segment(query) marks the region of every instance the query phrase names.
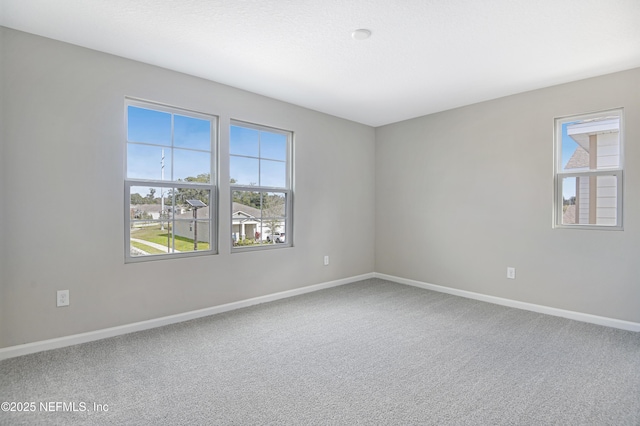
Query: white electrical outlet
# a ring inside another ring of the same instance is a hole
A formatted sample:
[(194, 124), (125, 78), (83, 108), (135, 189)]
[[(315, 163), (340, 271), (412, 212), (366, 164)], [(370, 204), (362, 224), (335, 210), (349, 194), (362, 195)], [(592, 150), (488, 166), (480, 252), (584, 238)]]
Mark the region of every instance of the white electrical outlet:
[(325, 256), (324, 257), (324, 264), (325, 266), (329, 265), (329, 256), (327, 255)]
[(69, 306), (69, 290), (60, 290), (58, 291), (57, 292), (57, 307)]
[(507, 267), (507, 278), (510, 279), (515, 279), (516, 277), (516, 269), (513, 267)]

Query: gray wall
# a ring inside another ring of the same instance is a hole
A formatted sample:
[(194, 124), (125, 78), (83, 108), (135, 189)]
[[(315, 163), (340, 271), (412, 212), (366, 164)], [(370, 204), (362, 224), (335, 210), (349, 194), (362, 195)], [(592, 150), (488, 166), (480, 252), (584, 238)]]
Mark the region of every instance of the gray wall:
[[(2, 46), (0, 185), (0, 348), (131, 323), (376, 271), (382, 273), (517, 300), (632, 321), (640, 322), (640, 229), (640, 120), (640, 69), (554, 87), (474, 105), (375, 129), (193, 77), (0, 27)], [(221, 196), (219, 255), (124, 265), (124, 96), (132, 96), (219, 115)], [(624, 232), (552, 230), (553, 117), (625, 106), (626, 119)], [(233, 118), (295, 131), (295, 247), (270, 251), (230, 254), (230, 216), (227, 155), (228, 123)], [(71, 307), (55, 308), (55, 290), (70, 289)], [(506, 280), (506, 266), (517, 267), (517, 280)], [(69, 208), (79, 199), (91, 214)], [(324, 254), (331, 255), (330, 267), (321, 266)], [(264, 272), (277, 267), (278, 275)]]
[[(629, 321), (640, 322), (640, 135), (640, 68), (628, 71), (512, 96), (376, 128), (376, 272), (479, 293)], [(597, 231), (552, 229), (553, 175), (553, 117), (597, 111), (624, 106), (626, 118), (624, 212), (624, 231)], [(517, 267), (517, 280), (506, 280), (506, 266)]]
[(3, 244), (5, 223), (4, 216), (5, 194), (5, 184), (6, 180), (4, 160), (5, 130), (4, 113), (4, 106), (6, 102), (6, 98), (4, 95), (4, 88), (5, 80), (4, 75), (5, 59), (5, 33), (0, 26), (0, 348), (4, 339), (4, 329), (1, 324), (3, 317), (4, 306), (6, 298), (4, 296), (5, 270), (6, 272), (5, 261), (5, 249)]
[[(6, 45), (3, 54), (3, 132), (1, 214), (3, 268), (1, 287), (0, 348), (145, 320), (372, 272), (374, 263), (374, 129), (194, 77), (0, 27)], [(131, 96), (214, 114), (220, 116), (220, 195), (220, 255), (129, 264), (124, 264), (124, 96)], [(258, 252), (230, 254), (230, 213), (228, 179), (228, 123), (233, 118), (295, 131), (295, 247)], [(70, 288), (70, 307), (55, 308), (55, 291)], [(331, 265), (323, 267), (323, 255), (331, 255)], [(278, 274), (264, 273), (277, 268)]]

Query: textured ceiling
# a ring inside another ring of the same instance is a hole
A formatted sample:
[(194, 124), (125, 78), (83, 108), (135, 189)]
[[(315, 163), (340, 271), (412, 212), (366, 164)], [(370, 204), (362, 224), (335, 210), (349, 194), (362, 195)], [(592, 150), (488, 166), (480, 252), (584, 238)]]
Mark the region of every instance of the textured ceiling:
[[(377, 126), (506, 95), (640, 66), (640, 0), (241, 0), (0, 0), (0, 25), (79, 45), (194, 75), (362, 123)], [(373, 32), (369, 39), (358, 41), (351, 38), (353, 29), (367, 28)]]

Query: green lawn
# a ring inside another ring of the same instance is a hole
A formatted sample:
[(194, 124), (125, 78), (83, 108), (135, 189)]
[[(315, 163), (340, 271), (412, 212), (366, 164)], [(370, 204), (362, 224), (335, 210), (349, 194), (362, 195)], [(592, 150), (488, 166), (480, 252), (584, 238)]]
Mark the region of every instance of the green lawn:
[[(160, 224), (158, 226), (138, 228), (131, 231), (131, 237), (151, 242), (162, 245), (166, 247), (168, 239), (168, 230), (161, 230)], [(175, 249), (179, 251), (193, 251), (193, 240), (185, 237), (175, 236)], [(209, 250), (209, 243), (198, 241), (198, 250)], [(142, 247), (138, 247), (149, 253), (150, 251)], [(171, 237), (169, 235), (169, 242)]]

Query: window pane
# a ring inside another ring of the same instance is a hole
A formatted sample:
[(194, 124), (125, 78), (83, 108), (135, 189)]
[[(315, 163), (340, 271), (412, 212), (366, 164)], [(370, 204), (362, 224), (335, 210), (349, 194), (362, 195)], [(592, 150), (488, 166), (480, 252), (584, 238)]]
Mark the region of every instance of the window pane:
[(211, 178), (211, 157), (209, 153), (179, 149), (174, 149), (174, 160), (173, 167), (174, 169), (173, 180), (176, 181), (180, 179), (183, 180), (209, 183)]
[(158, 254), (165, 254), (174, 252), (172, 247), (173, 245), (173, 236), (171, 230), (171, 223), (158, 221), (138, 222), (132, 222), (130, 232), (130, 251), (132, 256), (142, 256)]
[(239, 191), (237, 190), (232, 193), (233, 199), (233, 213), (235, 219), (236, 210), (252, 217), (260, 218), (261, 214), (260, 212), (261, 204), (261, 193), (254, 191)]
[(270, 243), (285, 243), (285, 226), (286, 220), (285, 216), (286, 208), (286, 194), (282, 193), (264, 193), (262, 197), (262, 215), (263, 239)]
[(171, 180), (171, 149), (167, 148), (158, 147), (134, 144), (127, 144), (127, 178), (139, 179), (163, 180), (163, 169), (164, 171), (164, 180)]
[[(176, 250), (182, 252), (188, 252), (208, 250), (210, 249), (210, 232), (209, 221), (203, 220), (176, 220), (174, 227)], [(197, 241), (194, 241), (194, 236)]]
[(597, 169), (620, 168), (620, 150), (619, 131), (597, 135)]
[[(132, 211), (131, 219), (151, 219), (156, 220), (160, 218), (162, 203), (162, 199), (163, 197), (166, 205), (169, 203), (170, 197), (170, 188), (135, 186), (130, 187), (130, 204)], [(139, 210), (135, 215), (133, 214), (134, 210)]]
[(259, 157), (259, 131), (243, 127), (231, 125), (230, 130), (230, 154), (235, 155), (242, 155), (255, 157)]
[(590, 170), (598, 170), (616, 168), (620, 168), (620, 118), (616, 116), (604, 116), (599, 118), (571, 122), (562, 124), (562, 170), (567, 171)]
[[(197, 218), (208, 218), (210, 209), (210, 190), (197, 188), (175, 188), (176, 219), (191, 219), (193, 216), (193, 210), (197, 210)], [(200, 202), (206, 206), (206, 207), (193, 208), (192, 204)]]
[(231, 156), (230, 159), (230, 176), (233, 182), (238, 185), (259, 185), (259, 160), (250, 158)]
[(232, 230), (232, 239), (234, 246), (249, 246), (269, 243), (269, 244), (285, 242), (285, 236), (280, 234), (284, 232), (286, 217), (286, 193), (250, 191), (233, 191)]
[(233, 191), (232, 196), (233, 203), (232, 208), (232, 241), (234, 246), (246, 246), (261, 244), (261, 216), (260, 205), (261, 193), (253, 191)]
[(596, 195), (597, 199), (596, 206), (596, 224), (608, 226), (616, 226), (617, 212), (617, 176), (597, 176), (597, 188)]
[(170, 146), (171, 144), (171, 114), (163, 112), (131, 106), (128, 106), (127, 129), (128, 141), (133, 142), (142, 142)]
[(286, 214), (286, 193), (275, 193), (272, 192), (268, 193), (262, 193), (262, 218), (274, 218), (283, 219)]
[(579, 177), (563, 178), (562, 182), (563, 200), (563, 213), (562, 224), (598, 225), (605, 226), (617, 226), (617, 176), (583, 176)]
[(270, 159), (285, 161), (287, 152), (287, 136), (282, 134), (267, 132), (260, 132), (260, 157)]
[(260, 186), (282, 188), (286, 188), (286, 163), (281, 161), (261, 160), (260, 163)]
[(286, 238), (287, 238), (284, 220), (278, 221), (272, 220), (274, 221), (264, 222), (263, 225), (263, 243), (270, 244), (274, 244), (285, 243), (287, 242)]
[(232, 232), (231, 236), (233, 245), (237, 247), (256, 246), (262, 244), (263, 242), (260, 222), (246, 221), (235, 222), (232, 225)]
[(210, 151), (211, 149), (211, 121), (191, 117), (187, 117), (179, 115), (174, 115), (174, 146), (195, 149)]
[(562, 218), (562, 224), (576, 224), (576, 178), (571, 177), (569, 178), (563, 178), (562, 183), (563, 205), (562, 209), (563, 213)]

